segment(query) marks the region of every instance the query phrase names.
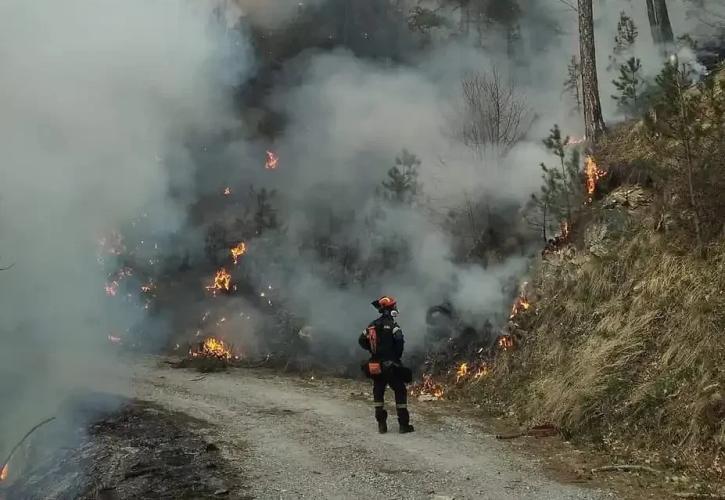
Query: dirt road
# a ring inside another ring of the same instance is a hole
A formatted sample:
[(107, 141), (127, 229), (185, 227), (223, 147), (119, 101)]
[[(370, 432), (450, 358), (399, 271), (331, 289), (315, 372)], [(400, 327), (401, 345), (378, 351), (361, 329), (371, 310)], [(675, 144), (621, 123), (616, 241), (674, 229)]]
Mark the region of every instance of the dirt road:
[(377, 434), (366, 384), (352, 381), (312, 380), (276, 375), (270, 372), (243, 369), (204, 375), (163, 365), (154, 359), (137, 366), (135, 378), (135, 396), (208, 422), (204, 438), (217, 444), (225, 457), (240, 471), (240, 484), (246, 484), (244, 491), (229, 491), (230, 498), (366, 498), (539, 499), (579, 499), (612, 498), (611, 494), (564, 485), (547, 478), (532, 462), (512, 452), (511, 448), (480, 428), (476, 422), (445, 412), (430, 411), (430, 403), (411, 403), (416, 432), (408, 435), (398, 435), (395, 419), (390, 420), (392, 432), (384, 435)]

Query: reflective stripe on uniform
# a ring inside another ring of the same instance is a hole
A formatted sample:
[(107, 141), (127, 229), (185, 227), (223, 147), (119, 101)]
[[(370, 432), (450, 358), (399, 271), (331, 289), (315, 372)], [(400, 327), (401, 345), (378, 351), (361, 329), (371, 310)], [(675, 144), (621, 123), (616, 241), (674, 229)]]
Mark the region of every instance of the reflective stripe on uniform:
[(396, 333), (401, 331), (401, 329), (397, 326), (393, 328), (393, 333)]
[(396, 404), (396, 408), (401, 409), (407, 409), (407, 404)]
[(374, 401), (374, 407), (384, 407), (384, 402), (382, 402)]

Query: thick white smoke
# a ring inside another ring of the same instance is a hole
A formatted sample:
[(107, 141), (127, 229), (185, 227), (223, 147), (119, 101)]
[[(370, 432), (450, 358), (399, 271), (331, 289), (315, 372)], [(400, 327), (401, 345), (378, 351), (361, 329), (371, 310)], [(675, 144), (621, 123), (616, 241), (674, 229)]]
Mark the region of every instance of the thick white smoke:
[(233, 70), (236, 83), (247, 65), (247, 51), (237, 45), (236, 58), (221, 69), (225, 47), (230, 46), (212, 21), (211, 5), (192, 1), (99, 0), (8, 0), (0, 3), (0, 172), (0, 264), (15, 266), (0, 274), (0, 345), (0, 450), (4, 450), (33, 423), (53, 413), (71, 392), (126, 384), (129, 373), (115, 363), (107, 337), (113, 330), (134, 325), (145, 313), (140, 304), (120, 307), (121, 301), (107, 300), (103, 292), (107, 269), (98, 262), (99, 239), (145, 213), (154, 214), (150, 225), (159, 233), (172, 232), (184, 224), (184, 195), (189, 189), (191, 166), (185, 144), (188, 135), (214, 127), (225, 115), (226, 82)]

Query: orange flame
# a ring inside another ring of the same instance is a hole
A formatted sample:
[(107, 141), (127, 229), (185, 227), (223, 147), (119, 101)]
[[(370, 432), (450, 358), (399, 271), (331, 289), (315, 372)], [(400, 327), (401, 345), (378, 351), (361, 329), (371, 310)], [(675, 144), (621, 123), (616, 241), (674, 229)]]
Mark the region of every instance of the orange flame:
[(598, 181), (606, 175), (606, 173), (598, 168), (597, 164), (592, 156), (586, 156), (585, 161), (586, 188), (589, 202), (591, 202), (597, 186)]
[(108, 296), (116, 296), (120, 285), (120, 281), (124, 279), (133, 275), (133, 270), (127, 267), (119, 270), (116, 274), (114, 278), (109, 281), (105, 284), (105, 291)]
[(231, 347), (222, 340), (211, 337), (207, 337), (199, 346), (198, 350), (191, 349), (188, 354), (192, 357), (214, 357), (225, 360), (228, 360), (232, 358), (232, 352)]
[(489, 366), (485, 363), (480, 365), (477, 369), (476, 373), (474, 373), (474, 379), (479, 379), (489, 374), (491, 370)]
[(279, 158), (274, 152), (270, 151), (266, 151), (266, 157), (265, 168), (269, 170), (273, 170), (277, 168), (278, 164)]
[(211, 290), (215, 294), (219, 291), (229, 291), (231, 286), (231, 274), (227, 272), (225, 268), (220, 268), (217, 272), (215, 276), (213, 284), (206, 287), (206, 289)]
[(0, 468), (0, 482), (6, 481), (8, 477), (9, 469), (7, 463)]
[(115, 345), (121, 344), (122, 340), (121, 338), (113, 335), (108, 335), (108, 340), (113, 344), (117, 344)]
[(518, 296), (514, 302), (511, 313), (509, 319), (512, 319), (521, 312), (530, 309), (531, 305), (525, 296)]
[(240, 242), (239, 244), (234, 247), (230, 250), (231, 254), (232, 255), (234, 264), (238, 264), (238, 257), (239, 257), (245, 254), (247, 250), (246, 244), (244, 242)]
[(504, 335), (499, 337), (497, 343), (499, 347), (503, 350), (509, 350), (514, 348), (514, 338), (508, 335)]
[(417, 383), (411, 389), (411, 395), (418, 396), (426, 395), (438, 400), (443, 399), (444, 390), (442, 385), (434, 381), (432, 375), (428, 374), (424, 374), (421, 382)]
[(459, 366), (456, 373), (456, 383), (458, 383), (461, 379), (466, 377), (467, 376), (469, 371), (468, 364), (469, 363), (464, 362), (459, 365)]
[(224, 195), (227, 196), (231, 195), (231, 189), (230, 187), (226, 187), (223, 192)]
[(527, 297), (527, 292), (528, 282), (523, 282), (520, 287), (519, 295), (514, 301), (509, 319), (511, 320), (521, 312), (530, 309), (531, 305)]

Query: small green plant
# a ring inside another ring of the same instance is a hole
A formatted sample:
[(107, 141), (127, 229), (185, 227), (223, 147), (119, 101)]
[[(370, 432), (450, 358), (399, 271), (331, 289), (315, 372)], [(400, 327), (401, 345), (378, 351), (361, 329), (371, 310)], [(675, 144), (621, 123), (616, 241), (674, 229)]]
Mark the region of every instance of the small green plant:
[(644, 81), (641, 75), (641, 62), (638, 58), (630, 57), (625, 64), (620, 65), (619, 69), (620, 73), (617, 79), (612, 81), (619, 93), (620, 94), (611, 96), (618, 104), (618, 106), (626, 115), (631, 116), (641, 110), (642, 95), (644, 91)]

